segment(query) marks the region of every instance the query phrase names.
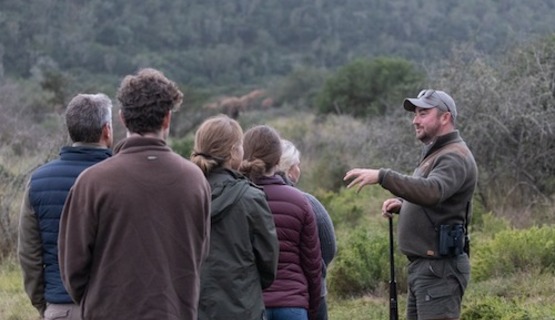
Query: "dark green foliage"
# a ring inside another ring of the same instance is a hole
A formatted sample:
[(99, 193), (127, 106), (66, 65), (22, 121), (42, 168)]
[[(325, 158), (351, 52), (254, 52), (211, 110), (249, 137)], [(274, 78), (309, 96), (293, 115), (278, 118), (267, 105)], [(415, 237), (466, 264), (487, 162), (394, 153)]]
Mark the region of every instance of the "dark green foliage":
[(382, 116), (391, 108), (399, 106), (402, 100), (407, 96), (417, 91), (424, 78), (423, 74), (419, 73), (410, 62), (402, 59), (381, 57), (374, 59), (357, 59), (342, 67), (332, 76), (327, 80), (316, 101), (319, 111), (325, 113), (349, 114), (355, 117), (365, 117)]
[(418, 2), (402, 0), (374, 1), (347, 0), (339, 2), (332, 0), (313, 1), (309, 0), (283, 1), (229, 0), (224, 3), (212, 0), (164, 1), (143, 0), (139, 1), (109, 0), (74, 1), (67, 0), (49, 1), (1, 1), (0, 37), (1, 57), (6, 75), (27, 77), (40, 57), (49, 57), (67, 72), (83, 68), (87, 70), (83, 77), (110, 74), (116, 78), (142, 67), (150, 66), (174, 73), (173, 77), (179, 82), (197, 86), (225, 85), (231, 82), (250, 84), (272, 76), (286, 75), (300, 65), (321, 68), (334, 68), (342, 65), (354, 57), (369, 56), (396, 56), (416, 61), (437, 61), (448, 56), (453, 45), (468, 43), (479, 50), (490, 53), (501, 53), (506, 47), (529, 39), (535, 34), (545, 34), (554, 30), (551, 20), (555, 9), (551, 1), (539, 0), (503, 2), (436, 0)]

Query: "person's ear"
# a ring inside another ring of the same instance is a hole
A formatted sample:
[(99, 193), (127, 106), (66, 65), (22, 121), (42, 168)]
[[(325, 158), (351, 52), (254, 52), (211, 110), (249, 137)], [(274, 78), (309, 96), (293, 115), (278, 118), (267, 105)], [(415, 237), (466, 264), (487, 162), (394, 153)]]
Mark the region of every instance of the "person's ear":
[(168, 112), (164, 117), (162, 125), (162, 129), (168, 129), (170, 126), (171, 120), (171, 116), (172, 112), (170, 111), (168, 111)]
[(449, 112), (443, 112), (440, 117), (442, 124), (442, 125), (446, 125), (451, 122), (452, 114)]
[(111, 146), (113, 142), (113, 132), (112, 123), (110, 122), (108, 122), (103, 125), (102, 132), (101, 140), (100, 142), (104, 144), (108, 147), (112, 147)]
[(119, 115), (119, 117), (120, 121), (125, 128), (126, 126), (125, 119), (123, 114), (120, 108), (118, 115)]
[(109, 139), (112, 135), (113, 133), (112, 124), (109, 122), (107, 122), (103, 125), (102, 130), (102, 134), (105, 139)]

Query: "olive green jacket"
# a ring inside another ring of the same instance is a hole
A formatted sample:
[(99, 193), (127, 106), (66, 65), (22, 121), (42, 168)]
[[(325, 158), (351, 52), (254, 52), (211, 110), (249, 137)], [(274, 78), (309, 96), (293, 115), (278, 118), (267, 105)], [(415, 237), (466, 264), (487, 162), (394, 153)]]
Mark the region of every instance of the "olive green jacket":
[(471, 217), (471, 202), (477, 181), (477, 168), (473, 155), (460, 136), (457, 130), (437, 138), (435, 142), (424, 150), (424, 154), (418, 166), (411, 177), (388, 169), (380, 169), (379, 182), (385, 189), (402, 199), (403, 203), (399, 213), (398, 229), (399, 245), (401, 252), (408, 256), (416, 257), (439, 258), (438, 251), (438, 235), (436, 228), (442, 224), (465, 224), (467, 218)]
[(212, 190), (211, 213), (211, 239), (209, 255), (201, 269), (201, 290), (199, 308), (199, 319), (253, 320), (262, 318), (264, 307), (262, 290), (270, 286), (276, 277), (279, 252), (279, 246), (274, 221), (263, 191), (237, 172), (220, 168), (208, 174), (208, 180)]

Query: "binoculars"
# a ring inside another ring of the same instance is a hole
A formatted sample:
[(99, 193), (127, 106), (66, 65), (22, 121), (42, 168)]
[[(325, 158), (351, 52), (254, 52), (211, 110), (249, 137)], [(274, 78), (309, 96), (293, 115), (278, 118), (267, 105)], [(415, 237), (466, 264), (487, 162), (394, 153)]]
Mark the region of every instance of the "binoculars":
[(439, 230), (439, 255), (444, 256), (457, 256), (463, 253), (468, 253), (468, 239), (465, 233), (464, 226), (461, 224), (457, 224), (453, 225), (440, 225)]

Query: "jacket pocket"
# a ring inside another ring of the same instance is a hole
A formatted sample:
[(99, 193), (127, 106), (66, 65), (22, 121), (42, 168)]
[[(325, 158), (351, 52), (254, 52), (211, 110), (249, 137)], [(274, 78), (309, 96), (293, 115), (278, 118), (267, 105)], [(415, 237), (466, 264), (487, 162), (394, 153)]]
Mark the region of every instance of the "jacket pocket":
[(426, 295), (425, 297), (425, 301), (430, 301), (442, 298), (448, 296), (452, 295), (452, 289), (448, 287), (443, 287), (439, 288), (432, 288), (428, 290)]
[(44, 315), (44, 320), (54, 320), (65, 319), (69, 318), (69, 310), (46, 310), (45, 314)]

